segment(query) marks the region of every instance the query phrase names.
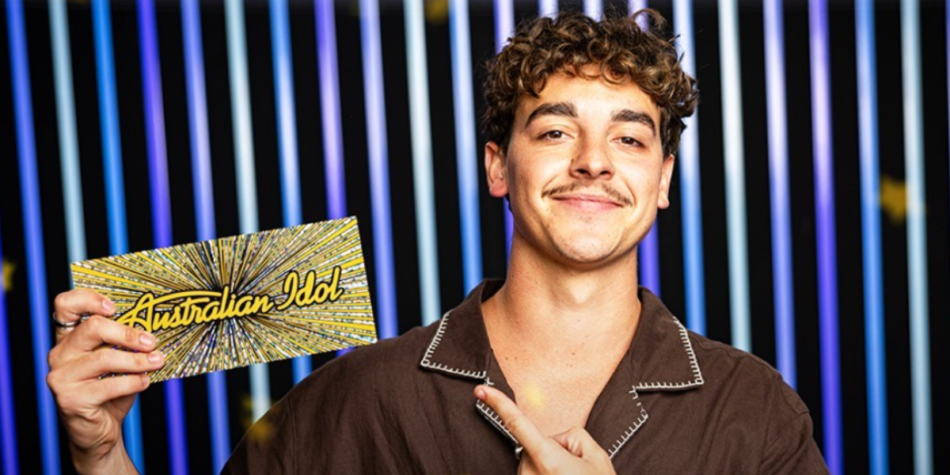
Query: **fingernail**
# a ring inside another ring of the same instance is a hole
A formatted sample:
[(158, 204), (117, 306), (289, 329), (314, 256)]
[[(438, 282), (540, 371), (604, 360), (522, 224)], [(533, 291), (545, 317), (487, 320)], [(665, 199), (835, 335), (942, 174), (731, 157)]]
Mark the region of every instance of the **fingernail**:
[(149, 345), (153, 344), (155, 341), (155, 339), (153, 335), (147, 333), (143, 333), (140, 337), (140, 341), (142, 344)]
[(153, 363), (157, 363), (161, 361), (163, 357), (162, 353), (157, 351), (155, 351), (148, 356), (149, 361)]
[(147, 373), (142, 373), (144, 374), (141, 374), (142, 381), (145, 387), (149, 387), (148, 386), (150, 383), (150, 378)]
[(481, 386), (480, 386), (476, 388), (475, 393), (476, 397), (480, 400), (484, 401), (486, 398), (486, 394), (484, 390)]
[(111, 313), (115, 311), (115, 306), (113, 302), (112, 302), (108, 299), (103, 299), (102, 304), (103, 309), (107, 312)]

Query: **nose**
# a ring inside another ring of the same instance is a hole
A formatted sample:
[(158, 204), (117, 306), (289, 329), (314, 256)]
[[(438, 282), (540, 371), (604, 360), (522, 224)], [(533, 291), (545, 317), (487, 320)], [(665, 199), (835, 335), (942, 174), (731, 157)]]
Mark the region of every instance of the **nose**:
[(573, 177), (580, 179), (594, 179), (603, 178), (607, 179), (611, 178), (615, 171), (614, 166), (608, 154), (606, 144), (601, 141), (588, 138), (581, 141), (581, 146), (571, 164), (571, 168), (570, 172)]

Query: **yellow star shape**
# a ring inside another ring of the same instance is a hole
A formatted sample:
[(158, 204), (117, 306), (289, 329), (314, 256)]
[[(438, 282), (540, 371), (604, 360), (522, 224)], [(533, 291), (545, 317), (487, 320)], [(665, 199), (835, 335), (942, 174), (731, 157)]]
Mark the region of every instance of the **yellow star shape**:
[(906, 183), (902, 180), (897, 180), (883, 174), (880, 185), (880, 203), (882, 211), (886, 214), (893, 224), (898, 225), (902, 224), (906, 218), (907, 210)]
[(16, 264), (5, 259), (2, 262), (2, 282), (3, 288), (5, 292), (9, 292), (12, 290), (13, 274), (16, 268)]

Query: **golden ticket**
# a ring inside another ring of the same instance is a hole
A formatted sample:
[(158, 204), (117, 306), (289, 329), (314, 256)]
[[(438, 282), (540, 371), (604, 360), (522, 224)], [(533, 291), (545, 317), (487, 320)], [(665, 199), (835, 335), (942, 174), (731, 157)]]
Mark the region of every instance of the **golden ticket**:
[(112, 300), (118, 308), (113, 320), (153, 333), (167, 361), (164, 367), (150, 376), (154, 382), (376, 343), (376, 332), (356, 217), (341, 219), (85, 261), (72, 264), (74, 287), (92, 289)]

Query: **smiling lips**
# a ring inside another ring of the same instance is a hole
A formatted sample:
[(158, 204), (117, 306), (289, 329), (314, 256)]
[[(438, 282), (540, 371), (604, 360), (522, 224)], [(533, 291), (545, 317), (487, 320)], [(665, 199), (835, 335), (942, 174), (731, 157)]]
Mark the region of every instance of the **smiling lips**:
[(617, 200), (605, 195), (585, 193), (563, 193), (553, 197), (554, 200), (563, 202), (571, 206), (590, 211), (616, 209), (625, 205)]

